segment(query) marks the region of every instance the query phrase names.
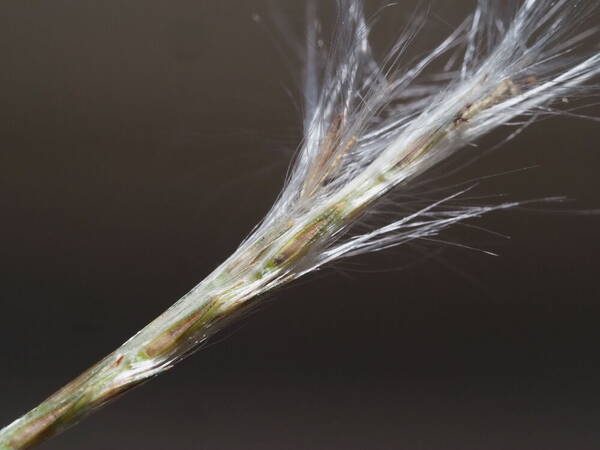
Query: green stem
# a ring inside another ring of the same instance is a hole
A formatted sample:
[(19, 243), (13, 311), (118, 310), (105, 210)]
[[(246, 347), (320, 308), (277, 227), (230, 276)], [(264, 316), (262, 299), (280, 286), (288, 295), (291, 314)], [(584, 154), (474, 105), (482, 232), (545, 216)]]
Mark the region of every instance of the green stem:
[[(0, 431), (0, 450), (11, 450), (28, 448), (57, 434), (76, 423), (96, 409), (113, 400), (126, 391), (169, 368), (176, 359), (180, 358), (201, 341), (206, 339), (216, 328), (215, 323), (231, 315), (236, 306), (220, 309), (221, 299), (213, 297), (200, 298), (199, 293), (192, 292), (183, 298), (119, 348), (48, 398), (35, 408)], [(194, 306), (189, 313), (185, 307)], [(186, 311), (182, 316), (180, 311)]]
[(0, 450), (27, 448), (57, 434), (63, 430), (76, 423), (84, 416), (94, 409), (135, 384), (124, 383), (120, 384), (115, 381), (126, 369), (124, 360), (118, 351), (108, 356), (51, 396), (34, 409), (3, 429), (0, 433)]
[(377, 161), (360, 176), (320, 207), (290, 221), (284, 224), (276, 224), (250, 245), (243, 246), (194, 290), (190, 292), (119, 348), (47, 399), (38, 406), (0, 431), (0, 450), (24, 449), (41, 442), (75, 424), (82, 418), (129, 389), (169, 368), (178, 360), (186, 356), (222, 326), (222, 322), (229, 320), (236, 311), (259, 295), (295, 278), (297, 274), (293, 269), (313, 248), (357, 219), (364, 210), (403, 179), (400, 172), (419, 162), (449, 135), (463, 126), (477, 114), (495, 104), (516, 88), (508, 79), (478, 102), (466, 105), (451, 122), (418, 140), (381, 172)]

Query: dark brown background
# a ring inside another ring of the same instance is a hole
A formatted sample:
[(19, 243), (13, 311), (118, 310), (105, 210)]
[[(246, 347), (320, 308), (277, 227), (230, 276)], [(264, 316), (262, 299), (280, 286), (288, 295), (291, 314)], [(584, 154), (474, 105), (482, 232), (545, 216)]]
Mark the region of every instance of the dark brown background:
[[(252, 21), (252, 13), (267, 15), (267, 1), (173, 1), (11, 0), (3, 2), (0, 18), (0, 182), (1, 232), (0, 423), (6, 424), (128, 338), (203, 277), (233, 250), (274, 200), (298, 138), (300, 118), (293, 81), (265, 27)], [(409, 248), (351, 261), (283, 291), (227, 339), (208, 348), (47, 444), (46, 449), (394, 449), (579, 450), (600, 448), (600, 387), (599, 216), (510, 212), (490, 216), (476, 223), (511, 236), (508, 240), (458, 228), (443, 237), (499, 252), (499, 258), (454, 248), (407, 268), (369, 273), (374, 268), (391, 269), (415, 259)], [(533, 126), (509, 145), (462, 173), (457, 180), (539, 164), (537, 169), (490, 180), (480, 189), (516, 200), (561, 194), (575, 199), (572, 209), (600, 209), (598, 123), (566, 119), (551, 119)], [(422, 51), (461, 21), (473, 1), (437, 2), (430, 28), (414, 46)], [(387, 13), (375, 37), (380, 42), (390, 42), (409, 10), (402, 3), (391, 22)], [(278, 2), (279, 8), (290, 17), (302, 17), (303, 1)], [(481, 143), (484, 149), (499, 139), (497, 135)]]

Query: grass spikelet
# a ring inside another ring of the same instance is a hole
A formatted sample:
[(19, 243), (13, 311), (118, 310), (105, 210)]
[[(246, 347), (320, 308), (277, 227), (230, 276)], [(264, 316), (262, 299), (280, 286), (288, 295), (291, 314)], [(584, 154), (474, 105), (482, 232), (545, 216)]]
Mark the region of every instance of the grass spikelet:
[[(452, 201), (467, 191), (461, 190), (406, 215), (399, 214), (378, 225), (361, 222), (365, 213), (378, 208), (379, 201), (420, 180), (430, 169), (449, 158), (482, 135), (519, 117), (527, 123), (542, 115), (556, 113), (552, 105), (565, 97), (585, 97), (596, 90), (595, 78), (600, 72), (600, 53), (586, 49), (598, 39), (598, 30), (585, 26), (597, 9), (596, 0), (526, 0), (520, 3), (480, 0), (473, 14), (435, 48), (407, 67), (400, 62), (419, 27), (418, 19), (406, 29), (382, 63), (375, 60), (369, 40), (370, 29), (360, 0), (338, 0), (339, 20), (331, 36), (320, 36), (316, 2), (309, 2), (305, 50), (302, 54), (304, 102), (304, 137), (279, 198), (262, 221), (230, 257), (174, 305), (111, 354), (28, 413), (0, 431), (0, 449), (23, 449), (54, 435), (129, 388), (164, 371), (189, 354), (262, 295), (334, 260), (404, 244), (410, 240), (431, 238), (450, 225), (497, 210), (513, 207), (515, 202), (483, 206), (454, 207)], [(435, 74), (439, 62), (445, 68)]]

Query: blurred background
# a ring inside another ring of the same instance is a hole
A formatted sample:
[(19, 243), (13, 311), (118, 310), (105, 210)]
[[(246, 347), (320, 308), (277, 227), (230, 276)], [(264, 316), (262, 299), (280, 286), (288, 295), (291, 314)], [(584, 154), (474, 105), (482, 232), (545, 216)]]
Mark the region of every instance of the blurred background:
[[(508, 211), (472, 223), (508, 235), (509, 239), (458, 226), (442, 238), (498, 253), (497, 257), (446, 245), (429, 246), (425, 259), (408, 247), (345, 262), (277, 292), (260, 310), (208, 347), (42, 447), (48, 449), (282, 449), (579, 450), (600, 448), (600, 360), (599, 215), (565, 214), (565, 210), (600, 209), (600, 127), (593, 121), (553, 118), (535, 124), (509, 144), (456, 175), (453, 182), (536, 165), (533, 169), (489, 179), (478, 188), (480, 195), (503, 194), (511, 201), (563, 194), (575, 200), (556, 212)], [(281, 54), (270, 16), (273, 4), (262, 0), (7, 1), (0, 17), (0, 192), (1, 230), (0, 424), (7, 424), (126, 340), (198, 282), (233, 251), (274, 201), (301, 133), (301, 108), (293, 71)], [(428, 25), (411, 50), (413, 56), (427, 50), (457, 26), (473, 7), (474, 1), (434, 2)], [(373, 39), (382, 55), (417, 5), (407, 1), (383, 13)], [(272, 3), (301, 30), (305, 4), (297, 0)], [(490, 148), (505, 133), (483, 138), (480, 149)], [(382, 4), (367, 2), (371, 15)]]

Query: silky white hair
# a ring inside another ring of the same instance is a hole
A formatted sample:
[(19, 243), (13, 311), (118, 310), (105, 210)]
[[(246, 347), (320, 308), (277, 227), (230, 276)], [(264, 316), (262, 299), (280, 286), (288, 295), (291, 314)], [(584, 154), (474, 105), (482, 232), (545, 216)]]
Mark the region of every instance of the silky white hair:
[[(517, 118), (523, 127), (542, 115), (554, 113), (553, 103), (566, 97), (587, 97), (597, 90), (594, 77), (600, 72), (600, 52), (585, 48), (598, 40), (598, 28), (586, 25), (598, 8), (598, 2), (591, 0), (529, 0), (518, 2), (479, 0), (475, 11), (439, 45), (414, 64), (407, 67), (398, 63), (423, 21), (417, 19), (409, 25), (381, 63), (375, 61), (369, 40), (370, 29), (361, 0), (337, 0), (338, 19), (329, 48), (325, 48), (315, 2), (309, 0), (306, 46), (303, 56), (304, 137), (282, 193), (262, 223), (243, 245), (254, 244), (283, 222), (294, 222), (283, 238), (288, 239), (323, 212), (322, 205), (332, 205), (356, 191), (355, 208), (368, 211), (375, 200), (392, 190), (408, 186), (426, 172), (484, 134)], [(514, 203), (454, 208), (446, 208), (447, 201), (461, 195), (457, 192), (390, 223), (380, 223), (359, 234), (346, 232), (351, 221), (345, 222), (313, 242), (311, 251), (292, 270), (296, 275), (342, 257), (393, 246), (415, 239), (433, 236), (451, 224), (494, 210), (511, 207)], [(378, 178), (382, 183), (365, 196), (365, 185)], [(441, 60), (445, 63), (442, 71), (433, 74), (431, 66)], [(427, 151), (418, 150), (425, 144)]]

